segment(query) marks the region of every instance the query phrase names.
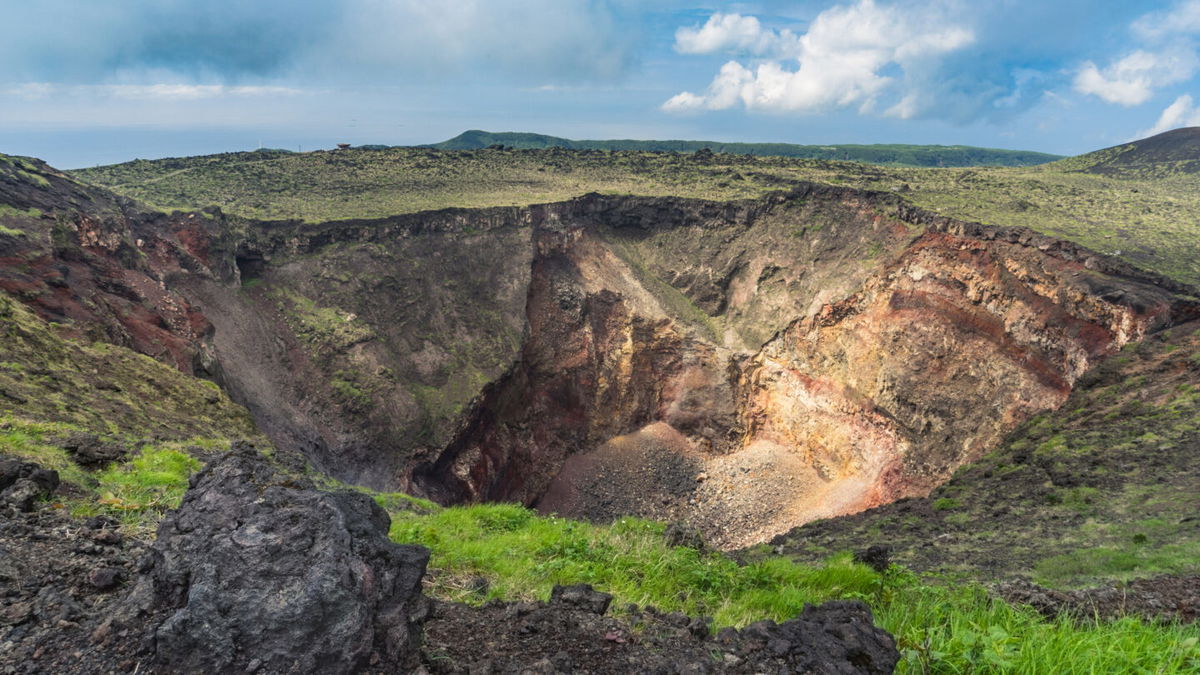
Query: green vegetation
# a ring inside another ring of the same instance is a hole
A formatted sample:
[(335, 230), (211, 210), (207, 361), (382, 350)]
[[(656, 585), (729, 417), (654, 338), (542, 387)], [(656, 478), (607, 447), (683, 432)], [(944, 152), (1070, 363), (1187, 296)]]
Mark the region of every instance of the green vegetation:
[(664, 525), (626, 518), (605, 527), (557, 518), (543, 518), (517, 505), (492, 504), (471, 507), (440, 509), (429, 515), (404, 511), (394, 515), (391, 535), (394, 541), (420, 543), (435, 551), (434, 592), (443, 597), (471, 600), (470, 580), (480, 575), (490, 581), (486, 598), (546, 598), (553, 584), (589, 582), (625, 601), (713, 616), (720, 625), (742, 625), (766, 616), (784, 617), (810, 602), (854, 593), (867, 594), (878, 581), (870, 570), (843, 559), (824, 568), (801, 567), (776, 558), (743, 569), (724, 555), (664, 546), (662, 535)]
[[(145, 535), (153, 529), (164, 511), (175, 506), (187, 485), (187, 476), (200, 465), (192, 456), (227, 448), (233, 439), (263, 440), (246, 410), (232, 402), (214, 383), (194, 378), (149, 357), (106, 343), (88, 343), (71, 336), (70, 327), (47, 324), (24, 305), (0, 293), (0, 406), (0, 454), (24, 458), (59, 472), (61, 479), (74, 486), (61, 506), (78, 515), (110, 514), (119, 518), (124, 525)], [(81, 469), (61, 446), (71, 437), (83, 433), (94, 434), (131, 452), (130, 461), (94, 473)]]
[(224, 438), (191, 438), (179, 441), (147, 443), (120, 436), (109, 437), (110, 441), (137, 448), (129, 461), (115, 463), (99, 471), (90, 472), (77, 465), (61, 446), (66, 439), (87, 430), (69, 424), (37, 422), (10, 416), (0, 416), (0, 454), (35, 462), (59, 473), (60, 479), (74, 487), (64, 491), (66, 497), (53, 507), (66, 509), (75, 516), (107, 515), (118, 519), (124, 529), (137, 536), (151, 536), (166, 511), (177, 507), (188, 486), (188, 477), (200, 468), (200, 462), (190, 453), (211, 452), (228, 448), (230, 442)]
[(532, 133), (470, 130), (451, 139), (428, 146), (444, 150), (477, 150), (499, 145), (515, 149), (561, 148), (579, 150), (630, 151), (639, 152), (690, 152), (705, 151), (720, 153), (812, 159), (853, 161), (884, 165), (928, 167), (957, 166), (1022, 166), (1046, 163), (1062, 157), (1045, 153), (958, 146), (887, 144), (864, 145), (801, 145), (782, 143), (749, 143), (675, 140), (574, 140)]
[(0, 217), (35, 218), (42, 216), (42, 211), (36, 208), (18, 209), (10, 205), (4, 204), (0, 204)]
[(102, 342), (91, 343), (78, 338), (69, 327), (47, 324), (21, 303), (0, 292), (0, 400), (0, 416), (7, 415), (45, 423), (61, 423), (94, 433), (123, 435), (135, 438), (154, 437), (170, 440), (198, 437), (253, 438), (259, 436), (247, 410), (231, 401), (215, 384), (187, 375), (170, 366), (134, 351)]
[(188, 486), (188, 477), (202, 466), (197, 459), (178, 450), (163, 448), (145, 449), (130, 462), (105, 469), (96, 476), (95, 501), (81, 500), (71, 510), (76, 515), (93, 515), (104, 513), (118, 517), (124, 525), (134, 529), (153, 529), (166, 510), (177, 508)]
[(538, 516), (516, 505), (495, 504), (441, 509), (381, 494), (377, 499), (392, 506), (392, 539), (401, 543), (419, 543), (432, 549), (430, 595), (478, 604), (490, 599), (546, 599), (554, 583), (589, 583), (616, 596), (615, 608), (629, 602), (713, 617), (717, 626), (742, 625), (765, 618), (782, 621), (797, 615), (805, 604), (836, 598), (860, 598), (871, 604), (880, 625), (895, 635), (903, 656), (899, 672), (915, 673), (1060, 672), (1066, 663), (1076, 672), (1132, 672), (1187, 673), (1200, 666), (1200, 626), (1152, 625), (1130, 618), (1109, 622), (1074, 622), (1065, 618), (1046, 620), (1029, 608), (1014, 607), (990, 597), (981, 587), (919, 577), (895, 567), (882, 575), (839, 554), (818, 565), (802, 566), (774, 556), (742, 567), (723, 555), (665, 545), (662, 525), (626, 518), (604, 526)]
[[(396, 148), (390, 149), (276, 154), (244, 153), (131, 163), (80, 170), (73, 175), (166, 210), (216, 205), (233, 214), (262, 219), (300, 219), (315, 222), (353, 218), (377, 218), (434, 209), (525, 205), (565, 200), (590, 192), (618, 194), (679, 195), (712, 199), (753, 198), (782, 185), (774, 175), (734, 177), (736, 171), (720, 163), (711, 166), (690, 156), (650, 153), (584, 154), (568, 150), (447, 152), (430, 149)], [(751, 157), (735, 157), (737, 163), (757, 161)], [(775, 158), (763, 161), (798, 161)]]
[(950, 498), (941, 498), (933, 501), (933, 509), (939, 511), (947, 511), (959, 509), (963, 504), (958, 499)]
[(273, 288), (272, 292), (278, 300), (281, 308), (293, 331), (310, 349), (316, 355), (325, 351), (341, 352), (356, 344), (373, 339), (375, 335), (370, 326), (358, 320), (353, 314), (318, 305), (309, 298), (288, 289)]
[(442, 151), (430, 148), (389, 148), (304, 153), (258, 152), (133, 162), (73, 172), (76, 177), (165, 209), (196, 209), (216, 205), (231, 213), (254, 218), (320, 221), (388, 216), (443, 208), (527, 205), (569, 199), (589, 192), (727, 200), (759, 197), (807, 180), (896, 193), (918, 206), (961, 219), (1008, 226), (1023, 226), (1073, 241), (1189, 283), (1200, 283), (1200, 173), (1155, 171), (1150, 177), (1128, 166), (1107, 174), (1088, 173), (1095, 159), (1076, 158), (1039, 166), (1011, 167), (915, 168), (787, 157), (734, 154), (685, 154), (636, 151), (597, 152), (560, 149)]

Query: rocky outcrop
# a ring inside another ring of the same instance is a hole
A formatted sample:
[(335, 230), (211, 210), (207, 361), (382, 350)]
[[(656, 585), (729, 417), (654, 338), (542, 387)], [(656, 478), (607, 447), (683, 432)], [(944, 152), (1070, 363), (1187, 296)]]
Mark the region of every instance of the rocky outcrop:
[(58, 473), (31, 462), (25, 462), (9, 457), (0, 457), (0, 505), (22, 512), (30, 512), (36, 500), (46, 498), (56, 490), (60, 481)]
[[(1029, 246), (929, 232), (916, 240), (898, 259), (849, 297), (793, 324), (752, 358), (744, 369), (749, 435), (753, 440), (800, 449), (830, 489), (823, 501), (844, 501), (848, 513), (906, 496), (927, 494), (963, 463), (981, 456), (1019, 423), (1039, 412), (1056, 408), (1067, 398), (1075, 381), (1099, 359), (1173, 322), (1174, 297), (1167, 291), (1149, 284), (1095, 274), (1079, 262), (1057, 259)], [(837, 484), (860, 483), (850, 495)]]
[(207, 353), (205, 341), (212, 331), (208, 320), (169, 282), (178, 276), (211, 274), (203, 250), (232, 226), (215, 212), (166, 215), (150, 211), (124, 198), (79, 183), (39, 161), (14, 157), (0, 159), (0, 225), (8, 234), (0, 233), (0, 289), (25, 302), (46, 320), (62, 324), (68, 335), (124, 346), (160, 359), (190, 374)]
[(62, 447), (75, 462), (86, 469), (101, 469), (116, 461), (124, 459), (129, 453), (129, 449), (114, 441), (103, 439), (95, 434), (74, 434), (62, 443)]
[(371, 498), (359, 493), (325, 493), (281, 475), (253, 451), (237, 451), (214, 461), (196, 476), (178, 511), (166, 518), (132, 592), (116, 615), (149, 627), (155, 661), (169, 672), (358, 672), (368, 666), (389, 670), (407, 669), (415, 658), (424, 606), (419, 587), (429, 555), (423, 547), (394, 545), (387, 538), (389, 517)]
[[(812, 522), (771, 540), (770, 550), (804, 563), (820, 563), (833, 551), (887, 548), (887, 559), (914, 571), (949, 574), (973, 569), (986, 582), (1035, 578), (1058, 587), (1077, 588), (1127, 578), (1128, 570), (1115, 571), (1100, 563), (1080, 562), (1101, 551), (1126, 551), (1137, 560), (1135, 577), (1157, 569), (1141, 561), (1170, 559), (1171, 551), (1200, 534), (1194, 502), (1200, 480), (1200, 395), (1200, 321), (1192, 321), (1158, 332), (1104, 360), (1075, 382), (1067, 402), (1022, 424), (983, 457), (962, 467), (927, 496), (902, 499), (851, 515)], [(1165, 523), (1162, 533), (1146, 529), (1145, 523)], [(1074, 550), (1069, 542), (1087, 542), (1085, 554)]]

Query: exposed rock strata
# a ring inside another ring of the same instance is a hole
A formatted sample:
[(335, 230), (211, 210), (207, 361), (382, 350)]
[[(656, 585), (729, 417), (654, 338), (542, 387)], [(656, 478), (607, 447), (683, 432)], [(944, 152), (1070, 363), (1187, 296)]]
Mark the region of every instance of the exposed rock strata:
[(1188, 288), (1076, 246), (1031, 232), (956, 221), (912, 207), (896, 195), (808, 184), (759, 200), (722, 204), (682, 199), (599, 196), (525, 208), (455, 209), (370, 221), (249, 223), (209, 214), (155, 214), (42, 168), (44, 187), (5, 174), (0, 200), (43, 215), (3, 218), (25, 234), (0, 240), (0, 286), (74, 331), (108, 339), (214, 378), (249, 409), (278, 447), (303, 452), (320, 470), (361, 483), (421, 491), (442, 501), (512, 499), (569, 515), (606, 519), (626, 512), (689, 523), (722, 547), (758, 542), (806, 520), (856, 511), (903, 496), (924, 494), (1034, 413), (1060, 406), (1082, 372), (1129, 341), (1200, 314)]
[[(1170, 291), (1182, 289), (1076, 247), (1026, 232), (963, 224), (901, 208), (889, 217), (867, 196), (849, 191), (812, 190), (756, 214), (749, 224), (674, 218), (645, 231), (595, 225), (584, 219), (534, 232), (537, 247), (527, 309), (530, 332), (514, 370), (486, 389), (463, 428), (436, 463), (418, 472), (419, 484), (441, 500), (516, 499), (567, 515), (606, 519), (626, 512), (692, 523), (716, 544), (728, 547), (756, 543), (811, 519), (853, 512), (905, 496), (926, 494), (962, 464), (980, 456), (1023, 420), (1062, 404), (1076, 379), (1103, 356), (1197, 311)], [(787, 224), (789, 237), (771, 229), (773, 218)], [(546, 467), (564, 467), (553, 481)]]

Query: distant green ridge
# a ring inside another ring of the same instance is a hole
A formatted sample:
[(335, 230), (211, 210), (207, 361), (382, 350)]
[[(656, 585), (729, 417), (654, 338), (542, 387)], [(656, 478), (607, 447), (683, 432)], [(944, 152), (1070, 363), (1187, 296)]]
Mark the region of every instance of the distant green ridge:
[(1037, 152), (982, 148), (965, 146), (883, 144), (871, 145), (801, 145), (782, 143), (751, 143), (675, 140), (574, 140), (540, 134), (513, 132), (493, 132), (470, 130), (444, 142), (423, 146), (446, 150), (474, 150), (497, 146), (521, 149), (563, 148), (581, 150), (612, 150), (662, 152), (693, 152), (706, 148), (717, 153), (854, 161), (883, 165), (923, 167), (999, 166), (1030, 166), (1058, 160), (1061, 156)]

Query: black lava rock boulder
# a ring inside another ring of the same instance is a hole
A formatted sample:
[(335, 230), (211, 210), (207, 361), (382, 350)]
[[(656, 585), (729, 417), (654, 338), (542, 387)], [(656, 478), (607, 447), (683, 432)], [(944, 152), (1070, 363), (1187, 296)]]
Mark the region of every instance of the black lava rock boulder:
[(387, 539), (390, 518), (370, 497), (352, 492), (326, 493), (294, 478), (283, 476), (254, 451), (235, 451), (215, 460), (195, 477), (179, 509), (161, 523), (157, 540), (117, 618), (149, 627), (148, 643), (159, 666), (169, 672), (347, 673), (366, 669), (405, 672), (414, 665), (426, 604), (419, 588), (430, 554), (422, 547), (397, 545)]

